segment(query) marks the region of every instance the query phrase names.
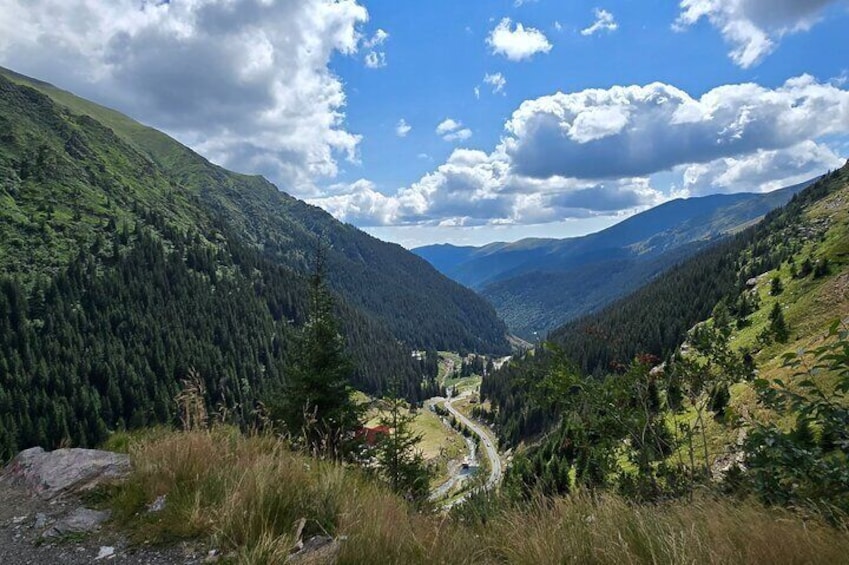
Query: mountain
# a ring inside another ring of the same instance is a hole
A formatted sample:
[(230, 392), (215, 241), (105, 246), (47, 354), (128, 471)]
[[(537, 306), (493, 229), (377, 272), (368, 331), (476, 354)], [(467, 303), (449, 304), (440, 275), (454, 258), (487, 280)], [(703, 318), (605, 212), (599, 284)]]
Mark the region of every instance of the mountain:
[(719, 239), (756, 221), (769, 211), (784, 204), (810, 181), (765, 194), (740, 193), (673, 200), (629, 218), (607, 229), (582, 237), (563, 239), (527, 239), (512, 243), (496, 243), (478, 248), (443, 245), (426, 246), (413, 251), (448, 276), (477, 290), (493, 304), (512, 332), (527, 339), (541, 335), (569, 320), (597, 309), (637, 288), (673, 265)]
[[(2, 69), (0, 75), (46, 94), (66, 120), (53, 123), (65, 147), (40, 145), (31, 156), (37, 168), (41, 160), (61, 159), (73, 154), (80, 139), (79, 129), (66, 124), (69, 120), (107, 129), (105, 136), (113, 135), (122, 144), (96, 166), (108, 169), (114, 160), (129, 154), (150, 178), (136, 184), (130, 174), (102, 181), (119, 185), (98, 187), (100, 193), (120, 189), (111, 211), (125, 216), (128, 203), (154, 207), (172, 216), (181, 227), (196, 225), (201, 233), (208, 231), (213, 221), (221, 221), (247, 244), (275, 262), (303, 274), (310, 269), (309, 261), (322, 238), (328, 243), (328, 274), (332, 286), (348, 303), (359, 308), (388, 327), (401, 341), (418, 348), (504, 351), (506, 345), (503, 325), (498, 321), (491, 307), (467, 290), (445, 278), (427, 264), (398, 245), (382, 242), (350, 225), (340, 223), (324, 211), (287, 195), (262, 177), (236, 174), (214, 165), (162, 133), (142, 125), (121, 114), (79, 98), (41, 82)], [(91, 215), (108, 216), (94, 204), (82, 214), (84, 224)], [(84, 199), (90, 203), (99, 191), (81, 188)], [(62, 263), (61, 257), (46, 258), (45, 267), (52, 268)], [(15, 135), (10, 124), (5, 126), (7, 143)], [(89, 177), (105, 171), (85, 171)], [(42, 110), (49, 101), (41, 99)], [(60, 246), (74, 245), (63, 240)], [(78, 161), (87, 155), (74, 155)], [(44, 147), (44, 155), (36, 153)]]
[(189, 374), (201, 377), (209, 407), (233, 414), (246, 425), (254, 418), (257, 402), (280, 387), (291, 364), (291, 340), (308, 315), (307, 282), (317, 251), (325, 248), (327, 280), (335, 295), (336, 311), (354, 365), (353, 385), (372, 393), (382, 393), (397, 376), (403, 395), (416, 401), (436, 393), (436, 382), (427, 359), (411, 357), (410, 349), (507, 352), (506, 329), (490, 305), (470, 290), (444, 277), (423, 260), (394, 244), (384, 243), (280, 191), (263, 178), (236, 174), (214, 165), (163, 134), (54, 87), (4, 70), (0, 74), (0, 429), (0, 459), (26, 445), (54, 446), (66, 441), (79, 445), (95, 445), (109, 430), (171, 421), (177, 416), (173, 399)]
[[(782, 354), (819, 342), (833, 319), (849, 316), (849, 296), (846, 292), (846, 269), (849, 255), (849, 164), (828, 174), (795, 195), (788, 204), (767, 214), (761, 222), (687, 259), (634, 292), (597, 311), (563, 325), (549, 333), (549, 343), (580, 372), (602, 378), (640, 355), (649, 354), (665, 360), (682, 344), (693, 325), (710, 318), (719, 303), (733, 320), (737, 329), (732, 341), (735, 348), (748, 351), (764, 375), (781, 376)], [(482, 393), (494, 403), (503, 440), (514, 443), (542, 432), (556, 420), (556, 415), (542, 409), (526, 392), (535, 376), (545, 373), (552, 357), (540, 352), (493, 374), (483, 381)], [(758, 336), (768, 327), (770, 307), (781, 301), (792, 333), (788, 344), (774, 343), (765, 345)], [(777, 276), (783, 280), (784, 291), (775, 296), (767, 283)]]

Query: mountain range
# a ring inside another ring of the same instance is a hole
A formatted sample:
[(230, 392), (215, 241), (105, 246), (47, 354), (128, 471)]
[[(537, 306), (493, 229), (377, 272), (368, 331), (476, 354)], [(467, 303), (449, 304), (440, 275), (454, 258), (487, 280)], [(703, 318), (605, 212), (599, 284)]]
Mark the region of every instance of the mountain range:
[(673, 200), (638, 214), (599, 232), (580, 237), (561, 239), (526, 239), (511, 243), (495, 243), (480, 247), (461, 247), (447, 244), (422, 247), (412, 250), (449, 277), (476, 290), (490, 301), (513, 333), (526, 339), (541, 337), (569, 320), (596, 310), (638, 288), (670, 267), (709, 245), (756, 222), (771, 210), (783, 205), (812, 181), (767, 193), (724, 194)]

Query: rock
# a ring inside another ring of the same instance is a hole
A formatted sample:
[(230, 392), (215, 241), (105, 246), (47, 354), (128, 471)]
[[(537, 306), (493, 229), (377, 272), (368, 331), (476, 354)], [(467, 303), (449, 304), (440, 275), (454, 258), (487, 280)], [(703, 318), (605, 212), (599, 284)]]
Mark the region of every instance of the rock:
[(21, 481), (42, 498), (48, 500), (67, 493), (88, 490), (107, 480), (114, 480), (124, 477), (130, 470), (129, 456), (105, 451), (86, 449), (60, 449), (46, 453), (40, 446), (20, 452), (6, 468), (0, 478)]
[(110, 511), (97, 511), (81, 507), (75, 510), (67, 516), (59, 520), (51, 527), (42, 534), (42, 538), (60, 537), (73, 534), (89, 533), (99, 529), (100, 525), (110, 517)]
[(40, 512), (36, 514), (34, 523), (33, 527), (40, 530), (45, 528), (49, 524), (49, 520), (46, 514)]
[(114, 558), (115, 554), (115, 548), (111, 546), (101, 546), (99, 550), (98, 554), (95, 558), (95, 561), (105, 559), (110, 559)]
[(156, 498), (152, 504), (148, 505), (147, 510), (148, 513), (156, 513), (160, 512), (165, 509), (166, 503), (166, 495), (161, 495)]
[(22, 516), (14, 516), (12, 519), (12, 524), (14, 525), (18, 525), (22, 523), (27, 519), (27, 518), (26, 514)]
[(326, 536), (318, 535), (310, 538), (302, 544), (299, 550), (294, 553), (290, 554), (286, 561), (286, 563), (307, 565), (331, 563), (335, 561), (341, 547), (341, 540)]

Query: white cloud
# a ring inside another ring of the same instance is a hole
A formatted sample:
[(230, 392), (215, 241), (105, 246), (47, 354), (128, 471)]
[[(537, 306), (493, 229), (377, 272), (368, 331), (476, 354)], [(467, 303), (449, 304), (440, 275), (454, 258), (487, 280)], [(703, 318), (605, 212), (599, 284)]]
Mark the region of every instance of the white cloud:
[(376, 69), (385, 67), (387, 64), (385, 52), (369, 51), (364, 58), (364, 62), (367, 68)]
[(830, 169), (835, 169), (845, 164), (845, 159), (839, 157), (828, 146), (807, 140), (790, 147), (776, 150), (759, 150), (751, 154), (737, 157), (727, 157), (703, 164), (688, 165), (681, 171), (684, 189), (688, 194), (697, 195), (710, 194), (720, 192), (737, 192), (741, 191), (766, 192), (808, 180)]
[(404, 118), (401, 118), (397, 124), (395, 129), (397, 137), (406, 137), (413, 128), (408, 124)]
[(480, 99), (480, 88), (479, 86), (475, 86), (473, 90), (474, 94), (476, 99)]
[(521, 61), (529, 58), (538, 53), (548, 53), (552, 48), (551, 44), (542, 32), (534, 28), (525, 28), (521, 23), (517, 23), (514, 30), (510, 18), (503, 18), (500, 22), (490, 33), (486, 41), (493, 53), (503, 55), (512, 61)]
[(447, 118), (436, 127), (435, 131), (437, 135), (441, 136), (443, 140), (450, 142), (466, 140), (472, 136), (472, 131), (468, 128), (464, 128), (462, 123), (451, 118)]
[(806, 31), (819, 21), (823, 7), (838, 0), (681, 0), (680, 5), (681, 12), (672, 28), (681, 31), (693, 25), (704, 17), (719, 30), (726, 42), (733, 46), (729, 55), (737, 66), (748, 68), (758, 63), (775, 49), (779, 40), (786, 35)]
[[(764, 191), (799, 182), (842, 164), (842, 159), (822, 140), (849, 135), (849, 92), (829, 83), (819, 83), (809, 76), (800, 76), (773, 90), (752, 84), (719, 86), (696, 99), (679, 89), (662, 83), (557, 94), (523, 102), (507, 123), (501, 141), (491, 153), (457, 147), (443, 164), (416, 182), (389, 195), (376, 196), (371, 185), (333, 199), (334, 214), (345, 220), (355, 216), (362, 225), (449, 225), (456, 226), (532, 224), (629, 213), (677, 196), (718, 192)], [(681, 179), (664, 192), (653, 183), (654, 174), (666, 172), (673, 179)], [(442, 136), (462, 129), (462, 123), (448, 118), (437, 129)]]
[(387, 66), (387, 59), (385, 51), (374, 49), (384, 44), (390, 35), (383, 29), (378, 29), (371, 38), (367, 38), (362, 41), (362, 47), (369, 50), (364, 57), (364, 63), (367, 68), (374, 69), (382, 68)]
[(493, 94), (498, 93), (504, 94), (504, 88), (507, 85), (507, 81), (503, 74), (499, 72), (492, 74), (486, 73), (484, 77), (483, 82), (491, 86)]
[(474, 133), (468, 128), (462, 128), (447, 134), (443, 135), (443, 140), (450, 142), (457, 141), (461, 141), (469, 139)]
[(159, 2), (131, 0), (0, 0), (0, 60), (4, 66), (51, 82), (122, 111), (171, 134), (219, 164), (244, 172), (265, 174), (285, 190), (303, 195), (314, 192), (316, 179), (335, 177), (339, 155), (355, 160), (360, 137), (345, 130), (345, 94), (343, 84), (327, 67), (334, 53), (355, 55), (361, 38), (359, 27), (369, 18), (366, 9), (354, 0), (294, 0), (282, 3), (254, 0)]
[(555, 30), (559, 32), (562, 31), (563, 27), (561, 23), (559, 21), (555, 21), (553, 25)]
[(533, 3), (537, 2), (539, 0), (514, 0), (514, 7), (520, 7), (526, 4)]
[(580, 178), (613, 178), (648, 175), (683, 164), (709, 162), (720, 158), (747, 155), (760, 149), (771, 150), (786, 148), (808, 139), (815, 139), (831, 134), (849, 134), (849, 92), (829, 84), (818, 83), (811, 76), (800, 76), (775, 89), (768, 89), (752, 83), (722, 86), (707, 92), (697, 99), (670, 85), (655, 83), (644, 86), (615, 86), (606, 90), (594, 89), (568, 94), (559, 93), (524, 102), (505, 126), (509, 134), (504, 140), (504, 149), (518, 173), (538, 178), (561, 176)]
[(309, 199), (309, 203), (322, 207), (340, 220), (359, 225), (384, 225), (393, 223), (396, 217), (399, 204), (395, 199), (385, 196), (376, 190), (374, 183), (365, 179), (361, 179), (344, 187), (343, 193), (335, 195)]
[(382, 29), (378, 29), (372, 37), (371, 39), (364, 39), (362, 44), (364, 48), (369, 49), (379, 46), (384, 44), (389, 37), (389, 35), (386, 31)]
[(594, 12), (596, 20), (589, 26), (581, 31), (580, 33), (585, 36), (589, 36), (601, 31), (605, 31), (612, 32), (618, 29), (618, 25), (612, 13), (611, 13), (606, 10), (597, 8)]
[(388, 225), (417, 225), (464, 226), (530, 224), (560, 221), (566, 218), (583, 218), (611, 214), (623, 209), (642, 208), (662, 202), (666, 198), (644, 178), (630, 178), (601, 182), (559, 178), (541, 180), (517, 176), (510, 171), (510, 163), (501, 154), (456, 148), (446, 162), (414, 184), (389, 197), (376, 192), (373, 185), (361, 184), (343, 195), (314, 200), (313, 203), (331, 211), (338, 218), (365, 226)]
[(441, 136), (453, 130), (457, 129), (462, 126), (461, 122), (456, 121), (451, 118), (447, 118), (438, 124), (435, 130), (436, 134)]

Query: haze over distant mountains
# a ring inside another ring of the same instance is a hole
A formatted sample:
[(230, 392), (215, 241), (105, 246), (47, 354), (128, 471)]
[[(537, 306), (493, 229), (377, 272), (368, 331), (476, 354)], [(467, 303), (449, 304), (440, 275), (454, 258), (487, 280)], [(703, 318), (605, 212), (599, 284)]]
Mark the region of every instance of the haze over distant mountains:
[(670, 267), (725, 236), (756, 222), (769, 211), (784, 204), (812, 181), (766, 193), (722, 194), (671, 201), (631, 217), (607, 229), (581, 237), (562, 239), (526, 239), (511, 243), (494, 243), (480, 247), (443, 244), (420, 247), (412, 250), (447, 276), (477, 291), (491, 302), (513, 333), (526, 339), (534, 339), (572, 319), (598, 309), (644, 284)]

